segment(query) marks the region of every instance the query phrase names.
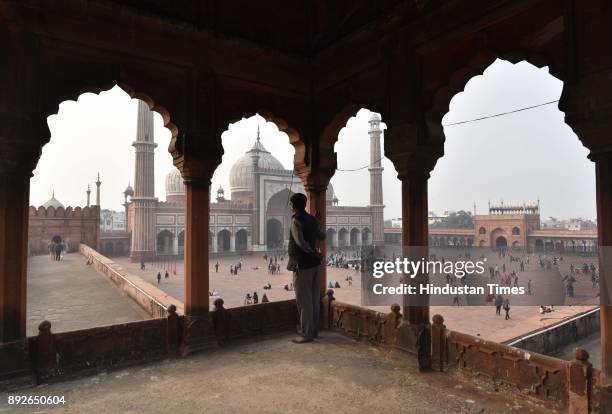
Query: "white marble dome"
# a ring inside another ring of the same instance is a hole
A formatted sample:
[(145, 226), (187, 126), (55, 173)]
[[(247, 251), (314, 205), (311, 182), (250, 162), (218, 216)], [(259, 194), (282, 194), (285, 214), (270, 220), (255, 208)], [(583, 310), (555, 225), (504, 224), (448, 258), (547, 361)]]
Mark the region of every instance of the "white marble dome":
[(166, 176), (165, 183), (166, 197), (171, 196), (184, 196), (185, 192), (185, 187), (183, 178), (180, 172), (177, 168), (173, 168)]
[(63, 209), (64, 205), (56, 199), (53, 192), (51, 199), (50, 199), (41, 206), (45, 208), (52, 207), (53, 207), (56, 209), (62, 207)]
[(265, 148), (261, 143), (258, 136), (256, 141), (251, 149), (247, 152), (231, 167), (229, 180), (230, 182), (230, 189), (231, 193), (239, 192), (252, 191), (253, 187), (254, 167), (256, 162), (258, 169), (263, 169), (280, 171), (284, 171), (285, 169), (281, 162), (277, 159), (269, 152)]

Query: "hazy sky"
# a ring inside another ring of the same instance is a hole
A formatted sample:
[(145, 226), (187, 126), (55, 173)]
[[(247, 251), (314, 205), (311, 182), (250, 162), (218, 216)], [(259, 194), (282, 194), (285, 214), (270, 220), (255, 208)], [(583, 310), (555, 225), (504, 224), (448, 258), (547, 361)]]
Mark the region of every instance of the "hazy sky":
[[(563, 120), (563, 115), (554, 104), (524, 112), (462, 125), (446, 127), (445, 156), (439, 160), (430, 178), (429, 209), (442, 214), (445, 210), (472, 209), (475, 201), (478, 213), (485, 213), (488, 202), (531, 202), (540, 198), (543, 218), (551, 215), (559, 218), (595, 216), (594, 166), (586, 157), (587, 151)], [(92, 187), (92, 203), (95, 202), (95, 181), (98, 170), (102, 181), (102, 208), (121, 209), (122, 193), (130, 180), (133, 184), (134, 148), (130, 145), (135, 138), (137, 103), (116, 87), (99, 95), (87, 94), (80, 96), (77, 102), (69, 101), (60, 104), (58, 114), (48, 117), (52, 140), (45, 147), (31, 183), (31, 204), (40, 205), (49, 199), (54, 189), (57, 199), (67, 206), (85, 205), (87, 184)], [(527, 63), (512, 64), (498, 60), (481, 75), (471, 79), (463, 92), (454, 97), (443, 124), (471, 119), (558, 99), (563, 84), (549, 74), (547, 68), (539, 69)], [(233, 163), (252, 147), (259, 123), (262, 143), (287, 168), (291, 167), (293, 150), (286, 135), (258, 115), (230, 125), (222, 137), (225, 155), (213, 178), (213, 197), (218, 186), (223, 186), (229, 196), (228, 172)], [(351, 118), (340, 134), (335, 148), (338, 154), (338, 168), (343, 169), (359, 168), (369, 163), (368, 119), (371, 113), (364, 109)], [(354, 172), (337, 172), (331, 181), (341, 205), (366, 205), (369, 201), (368, 184), (368, 170)], [(170, 135), (164, 127), (160, 116), (155, 114), (155, 140), (158, 144), (155, 157), (156, 195), (160, 200), (165, 199), (164, 182), (166, 174), (173, 168), (171, 156), (167, 151)], [(401, 199), (400, 184), (390, 160), (383, 159), (385, 218), (401, 216)]]

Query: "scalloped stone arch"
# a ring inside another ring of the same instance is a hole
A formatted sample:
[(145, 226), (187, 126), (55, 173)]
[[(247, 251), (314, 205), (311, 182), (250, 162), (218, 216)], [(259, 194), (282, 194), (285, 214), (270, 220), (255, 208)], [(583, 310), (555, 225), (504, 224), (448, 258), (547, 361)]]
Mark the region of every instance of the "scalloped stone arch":
[(335, 144), (338, 140), (339, 134), (342, 129), (346, 127), (350, 118), (355, 117), (361, 109), (366, 109), (373, 112), (382, 113), (382, 112), (378, 107), (371, 105), (354, 103), (354, 102), (344, 106), (341, 110), (337, 111), (328, 122), (323, 125), (325, 125), (322, 131), (320, 145), (324, 148), (329, 148), (333, 149)]
[(329, 155), (328, 163), (333, 163), (334, 164), (325, 166), (329, 168), (333, 167), (334, 173), (337, 168), (337, 154), (335, 151), (335, 145), (338, 141), (341, 130), (346, 127), (348, 122), (351, 118), (356, 116), (359, 111), (364, 108), (376, 112), (377, 108), (373, 109), (369, 106), (366, 106), (355, 103), (350, 103), (345, 106), (332, 117), (325, 125), (320, 135), (319, 150), (322, 154), (327, 151)]
[[(86, 93), (92, 93), (98, 95), (111, 89), (116, 86), (125, 92), (132, 99), (137, 99), (141, 100), (147, 104), (151, 110), (161, 115), (164, 125), (171, 133), (170, 145), (168, 148), (169, 152), (175, 157), (176, 148), (174, 144), (179, 132), (178, 126), (171, 120), (170, 111), (164, 106), (156, 102), (149, 94), (135, 90), (125, 83), (121, 82), (111, 83), (103, 82), (98, 85), (88, 85), (74, 86), (70, 89), (62, 89), (62, 94), (58, 95), (56, 99), (51, 100), (56, 102), (47, 107), (43, 114), (46, 123), (46, 117), (59, 113), (59, 106), (62, 102), (71, 101), (78, 103), (79, 98)], [(47, 138), (41, 142), (41, 147), (50, 142), (50, 132), (47, 125)]]
[[(276, 115), (277, 114), (265, 109), (254, 112), (245, 112), (239, 117), (234, 116), (229, 118), (221, 124), (228, 125), (253, 116), (258, 115), (264, 118), (266, 122), (270, 122), (275, 124), (279, 131), (284, 132), (289, 138), (289, 142), (294, 148), (294, 170), (299, 171), (307, 166), (307, 158), (306, 143), (302, 138), (298, 130), (290, 126), (285, 117)], [(221, 138), (219, 134), (219, 143)]]
[(513, 64), (525, 61), (539, 68), (547, 66), (551, 75), (563, 81), (564, 74), (558, 66), (554, 64), (553, 60), (549, 59), (542, 55), (525, 51), (497, 52), (488, 50), (477, 54), (465, 64), (457, 68), (450, 76), (447, 83), (442, 86), (435, 91), (431, 104), (426, 112), (425, 118), (429, 130), (436, 136), (444, 137), (442, 123), (442, 118), (449, 112), (451, 100), (458, 94), (464, 92), (466, 84), (473, 78), (477, 76), (482, 76), (485, 70), (498, 59), (505, 60)]

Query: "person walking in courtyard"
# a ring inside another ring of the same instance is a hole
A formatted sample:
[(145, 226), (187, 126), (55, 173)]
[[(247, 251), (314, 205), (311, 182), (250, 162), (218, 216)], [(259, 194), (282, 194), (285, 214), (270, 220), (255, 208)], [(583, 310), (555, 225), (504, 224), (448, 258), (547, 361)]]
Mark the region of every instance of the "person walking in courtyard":
[(255, 291), (253, 294), (253, 302), (254, 304), (258, 304), (258, 300), (259, 301), (257, 292)]
[(527, 285), (527, 291), (528, 295), (532, 295), (532, 281), (530, 278)]
[(144, 260), (141, 260), (140, 267), (141, 270), (145, 270), (145, 264)]
[(495, 299), (495, 301), (496, 315), (499, 316), (501, 315), (501, 308), (503, 304), (503, 298), (502, 296), (498, 294)]
[(219, 266), (219, 262), (217, 261), (215, 264), (215, 273), (218, 273)]
[(320, 285), (323, 272), (321, 255), (316, 249), (316, 241), (325, 239), (325, 234), (320, 229), (318, 220), (305, 211), (307, 197), (301, 193), (296, 193), (290, 197), (290, 207), (293, 213), (289, 238), (289, 259), (287, 265), (287, 269), (293, 272), (293, 283), (298, 311), (301, 336), (292, 340), (298, 344), (310, 342), (318, 336), (318, 324), (320, 309)]
[(158, 285), (160, 284), (161, 280), (161, 274), (159, 271), (157, 274), (157, 281)]
[(56, 261), (60, 261), (63, 248), (61, 244), (62, 243), (56, 243), (54, 249), (55, 247), (55, 259)]
[(503, 308), (505, 312), (505, 320), (509, 320), (510, 318), (510, 303), (508, 298), (506, 298), (503, 305)]
[(165, 272), (165, 273), (164, 277), (166, 281), (169, 279), (169, 273), (167, 269)]

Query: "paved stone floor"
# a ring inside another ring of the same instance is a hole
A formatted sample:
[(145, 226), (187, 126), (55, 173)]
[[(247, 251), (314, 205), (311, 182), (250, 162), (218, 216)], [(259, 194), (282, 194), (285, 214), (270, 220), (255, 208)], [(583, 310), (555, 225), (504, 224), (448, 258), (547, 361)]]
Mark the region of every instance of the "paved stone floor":
[(113, 284), (98, 273), (90, 266), (86, 266), (83, 256), (78, 253), (64, 255), (63, 261), (53, 261), (47, 256), (31, 256), (28, 261), (27, 300), (27, 336), (38, 335), (38, 325), (45, 319), (52, 323), (52, 332), (62, 332), (147, 319), (151, 318), (129, 298), (123, 295)]
[(405, 355), (390, 355), (380, 350), (337, 334), (327, 333), (323, 340), (303, 345), (291, 344), (288, 336), (264, 338), (257, 342), (245, 342), (207, 354), (197, 354), (183, 359), (169, 360), (100, 374), (96, 376), (46, 385), (16, 392), (20, 395), (65, 395), (66, 405), (50, 410), (39, 406), (19, 409), (6, 406), (7, 394), (0, 393), (0, 413), (38, 412), (73, 413), (201, 413), (214, 414), (251, 413), (352, 413), (551, 413), (548, 409), (528, 401), (524, 396), (495, 392), (488, 386), (479, 387), (440, 373), (419, 373), (410, 364)]
[[(578, 276), (576, 284), (576, 297), (569, 302), (573, 306), (556, 306), (554, 312), (544, 315), (540, 314), (537, 306), (512, 306), (510, 320), (505, 320), (503, 316), (496, 316), (494, 306), (431, 306), (431, 315), (438, 313), (444, 316), (447, 328), (501, 342), (505, 342), (542, 328), (555, 324), (566, 318), (591, 309), (597, 304), (596, 289), (592, 287), (589, 276)], [(243, 306), (245, 294), (257, 291), (260, 301), (264, 292), (270, 301), (276, 301), (294, 298), (294, 293), (285, 291), (283, 287), (291, 282), (291, 273), (285, 269), (286, 262), (281, 262), (281, 274), (272, 276), (268, 272), (266, 263), (261, 254), (218, 258), (210, 257), (210, 291), (216, 290), (224, 300), (226, 307)], [(184, 299), (183, 261), (148, 263), (145, 271), (141, 271), (138, 263), (132, 263), (126, 258), (112, 258), (130, 272), (140, 276), (146, 281), (157, 285), (156, 275), (160, 271), (162, 275), (160, 289), (180, 300)], [(334, 289), (337, 300), (358, 305), (362, 303), (360, 286), (361, 280), (360, 273), (353, 270), (328, 267), (328, 281), (340, 283), (341, 289)], [(519, 273), (521, 286), (526, 285), (528, 278), (533, 278), (533, 294), (550, 289), (548, 285), (541, 285), (537, 276), (539, 266), (536, 257), (532, 256), (525, 273)], [(571, 262), (578, 266), (585, 262), (590, 263), (595, 259), (570, 256), (563, 261), (559, 268), (560, 275), (568, 274)], [(230, 265), (235, 265), (238, 261), (242, 261), (242, 269), (237, 276), (229, 274)], [(461, 251), (454, 249), (445, 249), (444, 255), (449, 258)], [(514, 269), (519, 266), (517, 262), (510, 263), (506, 258), (508, 269)], [(389, 312), (389, 307), (370, 307), (381, 312)], [(350, 275), (353, 279), (353, 284), (349, 287), (345, 279)], [(263, 286), (269, 282), (273, 287), (269, 290), (263, 290)], [(217, 273), (214, 266), (216, 261), (221, 265)], [(163, 277), (167, 268), (170, 276), (167, 280)], [(494, 262), (496, 254), (491, 253), (490, 263)]]

